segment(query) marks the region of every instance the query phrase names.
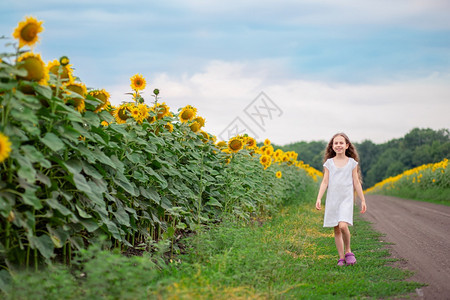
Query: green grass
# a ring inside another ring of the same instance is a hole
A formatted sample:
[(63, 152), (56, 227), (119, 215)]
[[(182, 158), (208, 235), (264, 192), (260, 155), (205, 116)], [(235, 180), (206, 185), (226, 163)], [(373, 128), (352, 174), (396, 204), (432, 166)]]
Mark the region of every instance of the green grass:
[(450, 188), (441, 188), (439, 187), (423, 189), (422, 190), (407, 188), (408, 187), (400, 189), (392, 190), (387, 191), (385, 190), (375, 193), (384, 195), (397, 197), (405, 199), (409, 199), (419, 201), (450, 206)]
[(292, 204), (285, 207), (274, 217), (263, 221), (255, 219), (250, 225), (227, 221), (188, 239), (188, 254), (176, 257), (166, 266), (161, 269), (162, 263), (148, 257), (128, 258), (111, 253), (91, 251), (81, 260), (86, 265), (70, 273), (66, 270), (56, 269), (62, 276), (55, 275), (55, 270), (51, 271), (54, 284), (44, 292), (36, 292), (44, 287), (35, 276), (49, 276), (42, 272), (33, 276), (34, 285), (19, 275), (11, 287), (16, 291), (20, 291), (19, 297), (9, 295), (9, 299), (25, 299), (28, 291), (35, 299), (57, 299), (56, 295), (63, 295), (68, 299), (90, 296), (91, 299), (130, 299), (142, 297), (152, 299), (282, 299), (385, 298), (409, 293), (423, 285), (405, 280), (411, 273), (391, 266), (393, 259), (388, 258), (389, 254), (380, 238), (380, 234), (373, 231), (368, 223), (355, 214), (355, 226), (351, 227), (352, 237), (352, 251), (357, 255), (358, 263), (350, 267), (336, 267), (337, 255), (331, 228), (322, 228), (323, 215), (313, 208), (313, 200), (308, 203)]

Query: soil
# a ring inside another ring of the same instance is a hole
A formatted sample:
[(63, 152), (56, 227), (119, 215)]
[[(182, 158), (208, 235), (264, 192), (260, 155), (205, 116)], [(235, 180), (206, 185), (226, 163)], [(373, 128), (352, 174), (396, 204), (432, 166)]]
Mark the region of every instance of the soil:
[(375, 230), (385, 235), (381, 240), (393, 244), (389, 246), (393, 257), (399, 259), (397, 266), (413, 271), (414, 275), (409, 280), (426, 284), (427, 286), (417, 289), (415, 294), (408, 296), (414, 299), (450, 299), (450, 206), (441, 205), (380, 195), (366, 195), (367, 212), (362, 217), (372, 223)]

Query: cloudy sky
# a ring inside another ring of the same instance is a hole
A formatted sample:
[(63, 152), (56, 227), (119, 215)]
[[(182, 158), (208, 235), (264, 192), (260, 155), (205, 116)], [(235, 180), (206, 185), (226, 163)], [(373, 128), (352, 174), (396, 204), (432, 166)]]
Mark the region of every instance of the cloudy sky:
[[(10, 37), (18, 22), (30, 14), (45, 23), (36, 49), (46, 62), (67, 54), (76, 73), (88, 87), (105, 89), (111, 93), (113, 105), (130, 100), (130, 77), (139, 72), (148, 80), (143, 96), (151, 104), (153, 88), (161, 89), (160, 99), (176, 111), (189, 103), (207, 120), (205, 130), (226, 140), (231, 133), (245, 131), (261, 141), (268, 138), (278, 145), (297, 141), (328, 140), (335, 132), (345, 131), (353, 141), (360, 142), (367, 139), (380, 143), (402, 136), (415, 127), (439, 129), (450, 127), (450, 1), (446, 0), (278, 0), (240, 0), (218, 1), (194, 0), (136, 1), (98, 0), (59, 1), (5, 0), (0, 11), (0, 34)], [(7, 41), (1, 39), (0, 52), (10, 51), (4, 45)]]

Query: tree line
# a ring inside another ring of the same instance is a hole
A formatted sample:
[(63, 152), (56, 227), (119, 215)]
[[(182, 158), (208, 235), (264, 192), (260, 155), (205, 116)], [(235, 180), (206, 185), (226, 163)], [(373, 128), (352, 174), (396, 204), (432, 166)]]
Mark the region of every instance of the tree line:
[[(368, 188), (388, 177), (396, 175), (406, 170), (425, 164), (438, 162), (446, 158), (450, 158), (450, 134), (449, 129), (443, 129), (435, 130), (428, 128), (414, 128), (404, 136), (381, 144), (376, 144), (369, 140), (365, 140), (361, 143), (354, 143), (361, 158), (361, 169), (363, 177), (363, 187)], [(306, 142), (302, 141), (278, 147), (285, 151), (296, 151), (299, 155), (299, 159), (319, 170), (323, 170), (323, 159), (324, 151), (328, 141), (318, 141)]]

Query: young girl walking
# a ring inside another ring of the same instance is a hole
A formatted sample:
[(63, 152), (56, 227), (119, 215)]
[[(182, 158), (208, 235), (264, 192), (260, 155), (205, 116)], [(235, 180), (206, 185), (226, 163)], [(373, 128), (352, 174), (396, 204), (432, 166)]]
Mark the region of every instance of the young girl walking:
[(361, 201), (361, 213), (366, 212), (366, 205), (361, 183), (361, 174), (358, 165), (359, 157), (355, 147), (350, 141), (346, 134), (342, 133), (336, 133), (329, 142), (325, 150), (324, 161), (324, 175), (319, 190), (316, 203), (316, 209), (321, 211), (321, 200), (328, 187), (324, 218), (324, 227), (333, 227), (336, 246), (339, 255), (338, 266), (349, 265), (354, 265), (356, 261), (355, 255), (351, 252), (350, 241), (350, 232), (348, 226), (353, 224), (354, 189)]

